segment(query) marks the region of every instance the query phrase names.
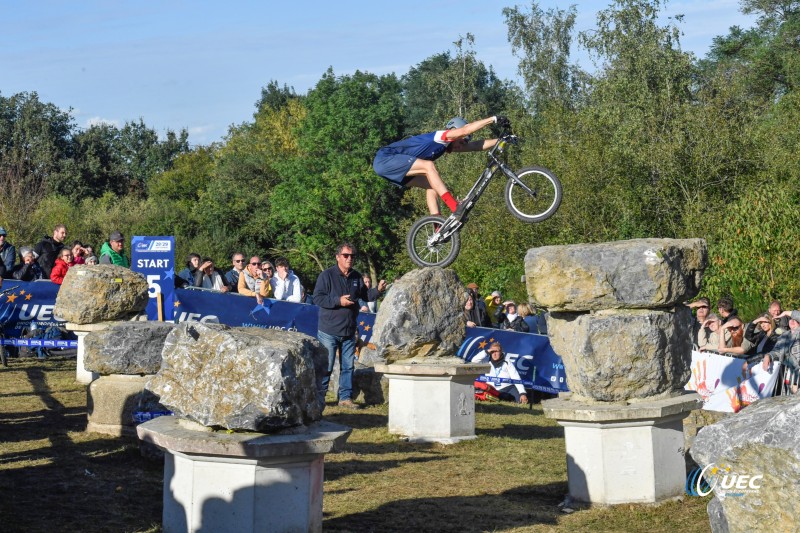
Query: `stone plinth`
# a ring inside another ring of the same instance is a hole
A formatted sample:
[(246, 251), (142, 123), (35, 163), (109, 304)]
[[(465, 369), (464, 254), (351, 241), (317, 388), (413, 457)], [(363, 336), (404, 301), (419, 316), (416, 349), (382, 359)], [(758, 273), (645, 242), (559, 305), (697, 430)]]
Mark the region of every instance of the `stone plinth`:
[(66, 329), (73, 332), (77, 337), (78, 346), (77, 351), (76, 380), (80, 383), (88, 384), (99, 377), (98, 373), (87, 371), (84, 364), (85, 354), (85, 348), (84, 341), (87, 334), (93, 331), (102, 331), (113, 325), (113, 322), (102, 322), (94, 324), (79, 324), (68, 322), (64, 325)]
[(558, 399), (543, 402), (545, 416), (556, 419), (565, 429), (569, 498), (574, 502), (589, 504), (655, 503), (683, 495), (686, 473), (684, 454), (683, 419), (702, 405), (701, 397), (694, 392), (671, 398), (625, 404), (589, 403)]
[(278, 434), (214, 431), (196, 423), (170, 416), (165, 416), (140, 424), (136, 429), (141, 440), (165, 449), (165, 458), (163, 493), (163, 529), (164, 533), (211, 531), (259, 532), (322, 531), (323, 465), (324, 455), (348, 438), (351, 428), (324, 421)]
[(146, 376), (113, 374), (99, 377), (89, 385), (87, 393), (87, 415), (88, 421), (86, 431), (116, 436), (136, 437), (136, 424), (133, 419), (133, 413), (137, 410), (142, 394), (147, 393), (144, 389), (146, 382), (153, 376)]
[(436, 442), (448, 444), (475, 438), (475, 415), (474, 380), (489, 370), (489, 364), (376, 364), (375, 371), (384, 374), (389, 383), (389, 411), (388, 432), (405, 436), (412, 442)]

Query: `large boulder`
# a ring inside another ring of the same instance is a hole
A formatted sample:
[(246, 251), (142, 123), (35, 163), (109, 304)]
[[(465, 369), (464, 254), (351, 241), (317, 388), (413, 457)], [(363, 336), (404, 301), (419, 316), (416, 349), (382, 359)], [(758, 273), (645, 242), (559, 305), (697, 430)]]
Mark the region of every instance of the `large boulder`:
[(638, 239), (596, 244), (583, 244), (563, 246), (549, 246), (531, 249), (526, 253), (525, 266), (528, 294), (536, 305), (554, 311), (571, 311), (575, 312), (608, 309), (671, 307), (695, 297), (699, 291), (702, 274), (707, 264), (707, 247), (703, 239)]
[(124, 319), (144, 310), (148, 302), (148, 283), (143, 275), (132, 270), (114, 265), (76, 265), (68, 270), (57, 296), (54, 311), (55, 315), (64, 320), (76, 324), (87, 324)]
[(395, 281), (381, 305), (375, 321), (371, 343), (375, 348), (367, 347), (362, 350), (362, 361), (384, 361), (388, 363), (415, 358), (433, 362), (436, 358), (453, 357), (465, 337), (466, 322), (463, 311), (466, 291), (454, 271), (435, 267), (411, 270)]
[(318, 401), (314, 365), (327, 360), (327, 353), (317, 340), (302, 333), (256, 328), (231, 328), (225, 325), (188, 322), (176, 327), (167, 337), (162, 354), (161, 370), (148, 382), (147, 388), (159, 396), (162, 404), (178, 415), (208, 426), (218, 426), (229, 429), (270, 432), (315, 421), (321, 419), (321, 409)]
[(160, 369), (162, 350), (167, 336), (175, 327), (174, 323), (153, 321), (139, 322), (116, 322), (105, 329), (91, 332), (84, 338), (84, 365), (87, 370), (105, 375), (114, 374), (140, 375), (145, 374), (154, 374)]
[(587, 313), (551, 313), (548, 323), (550, 341), (554, 351), (562, 357), (570, 390), (578, 397), (600, 401), (623, 401), (636, 398), (648, 398), (682, 390), (690, 375), (691, 353), (691, 313), (688, 307), (680, 305), (671, 310), (610, 310)]
[[(762, 531), (796, 531), (800, 522), (800, 481), (800, 395), (770, 398), (757, 401), (735, 415), (700, 430), (691, 449), (691, 455), (701, 467), (706, 468), (704, 477), (714, 488), (715, 498), (711, 500), (708, 507), (712, 530), (716, 533), (724, 531), (739, 532)], [(729, 487), (730, 481), (739, 482), (740, 486)], [(750, 483), (753, 476), (764, 476), (758, 479)]]

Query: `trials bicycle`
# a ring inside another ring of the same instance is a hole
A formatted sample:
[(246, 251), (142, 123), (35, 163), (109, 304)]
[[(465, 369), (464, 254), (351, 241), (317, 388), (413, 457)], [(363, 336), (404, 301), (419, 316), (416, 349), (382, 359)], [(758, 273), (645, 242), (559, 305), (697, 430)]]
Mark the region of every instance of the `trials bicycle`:
[(518, 145), (519, 138), (512, 134), (510, 128), (498, 138), (496, 145), (487, 152), (487, 166), (461, 203), (458, 210), (446, 219), (437, 215), (430, 215), (420, 218), (412, 225), (406, 240), (407, 250), (413, 262), (422, 267), (438, 266), (444, 268), (456, 260), (460, 250), (460, 231), (466, 222), (468, 215), (494, 176), (499, 173), (507, 177), (504, 195), (507, 208), (517, 219), (527, 223), (541, 222), (552, 216), (559, 208), (562, 198), (562, 187), (558, 178), (548, 169), (538, 166), (525, 167), (517, 172), (512, 171), (501, 157), (511, 145)]

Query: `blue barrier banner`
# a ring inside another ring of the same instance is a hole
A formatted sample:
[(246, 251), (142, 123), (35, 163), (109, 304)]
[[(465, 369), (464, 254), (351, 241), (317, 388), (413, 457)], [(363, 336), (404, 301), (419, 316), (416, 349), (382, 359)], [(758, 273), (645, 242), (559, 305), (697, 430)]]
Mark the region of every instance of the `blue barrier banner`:
[(164, 319), (168, 321), (173, 320), (174, 314), (175, 291), (174, 284), (175, 280), (174, 237), (170, 236), (134, 236), (132, 240), (132, 254), (131, 269), (144, 275), (148, 283), (149, 289), (149, 299), (146, 311), (149, 320), (158, 320), (158, 310), (157, 295), (161, 293), (164, 315)]
[(547, 336), (486, 328), (467, 328), (466, 339), (456, 354), (469, 363), (484, 351), (491, 343), (496, 341), (501, 344), (509, 362), (513, 363), (522, 379), (523, 385), (529, 388), (549, 393), (568, 392), (566, 376), (562, 360), (552, 349)]
[[(256, 327), (297, 331), (316, 337), (317, 333), (319, 307), (312, 305), (265, 299), (263, 304), (258, 304), (255, 298), (232, 293), (221, 293), (214, 291), (198, 289), (177, 289), (176, 293), (175, 310), (175, 318), (177, 322), (193, 321), (219, 323), (237, 327)], [(366, 344), (371, 337), (376, 315), (368, 313), (360, 313), (358, 317), (358, 331), (360, 339)]]
[[(257, 327), (298, 331), (315, 337), (317, 333), (318, 306), (265, 299), (263, 304), (258, 304), (255, 298), (235, 294), (199, 289), (175, 289), (171, 309), (175, 322), (195, 321), (225, 324), (234, 327)], [(466, 328), (466, 339), (457, 352), (458, 356), (469, 363), (493, 341), (500, 341), (508, 360), (515, 365), (525, 386), (542, 392), (555, 393), (568, 391), (562, 359), (552, 349), (547, 336), (486, 328)], [(63, 325), (63, 321), (52, 315), (59, 286), (49, 281), (27, 282), (12, 282), (6, 279), (0, 294), (0, 325), (8, 338), (17, 338), (34, 320), (41, 329), (52, 325)], [(370, 341), (376, 314), (360, 313), (358, 317), (358, 335), (365, 344)]]
[(31, 329), (31, 322), (35, 322), (38, 328), (45, 329), (50, 326), (60, 326), (65, 322), (54, 316), (55, 299), (60, 286), (55, 284), (48, 280), (32, 282), (21, 282), (13, 280), (3, 280), (3, 285), (0, 291), (0, 326), (9, 338), (20, 337), (24, 329)]

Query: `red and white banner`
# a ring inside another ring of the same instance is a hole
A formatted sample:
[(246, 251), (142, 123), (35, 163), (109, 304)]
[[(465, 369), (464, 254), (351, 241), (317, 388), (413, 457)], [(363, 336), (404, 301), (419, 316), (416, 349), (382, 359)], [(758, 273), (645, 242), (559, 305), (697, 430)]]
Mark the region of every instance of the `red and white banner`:
[(763, 369), (760, 362), (747, 369), (743, 368), (746, 360), (714, 353), (692, 351), (692, 375), (684, 389), (696, 391), (703, 398), (705, 410), (728, 412), (738, 412), (744, 407), (760, 399), (772, 396), (779, 375), (780, 363), (774, 363), (771, 372)]

